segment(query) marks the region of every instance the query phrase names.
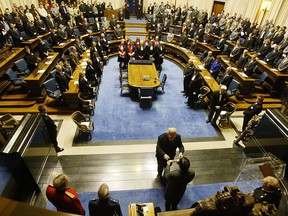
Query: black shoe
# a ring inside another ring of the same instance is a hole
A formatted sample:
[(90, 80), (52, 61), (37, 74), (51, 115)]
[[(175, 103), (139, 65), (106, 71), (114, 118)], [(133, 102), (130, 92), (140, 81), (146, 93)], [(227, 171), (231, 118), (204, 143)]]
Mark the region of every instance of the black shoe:
[(64, 148), (60, 148), (59, 146), (56, 150), (57, 153), (64, 151)]
[(210, 121), (211, 120), (206, 120), (206, 123), (209, 123)]
[(181, 91), (181, 93), (185, 93), (185, 91)]
[(214, 127), (217, 127), (217, 124), (213, 122), (210, 124)]
[(188, 105), (188, 102), (184, 102), (184, 103)]

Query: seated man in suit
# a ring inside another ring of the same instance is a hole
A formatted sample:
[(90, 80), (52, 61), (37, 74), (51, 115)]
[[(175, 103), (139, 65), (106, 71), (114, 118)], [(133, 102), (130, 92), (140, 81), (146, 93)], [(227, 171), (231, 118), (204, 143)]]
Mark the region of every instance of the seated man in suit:
[(83, 92), (85, 94), (83, 98), (86, 99), (90, 99), (94, 97), (93, 94), (93, 89), (85, 76), (84, 72), (80, 72), (79, 75), (79, 92)]
[(114, 215), (122, 216), (122, 213), (120, 205), (118, 200), (114, 199), (110, 197), (109, 188), (107, 184), (104, 183), (99, 187), (98, 192), (98, 198), (94, 198), (89, 201), (89, 212), (90, 216), (111, 215), (111, 216)]
[(253, 72), (254, 68), (257, 64), (256, 60), (257, 56), (257, 54), (253, 54), (251, 60), (246, 63), (244, 67), (244, 72), (247, 76), (251, 76), (254, 72), (254, 70)]

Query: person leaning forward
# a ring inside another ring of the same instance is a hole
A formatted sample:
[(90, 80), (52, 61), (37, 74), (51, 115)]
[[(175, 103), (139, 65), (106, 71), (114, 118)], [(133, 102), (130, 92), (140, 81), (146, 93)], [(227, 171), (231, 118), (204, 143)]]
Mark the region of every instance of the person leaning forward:
[(57, 208), (57, 211), (60, 211), (75, 214), (81, 215), (85, 215), (85, 211), (82, 205), (80, 200), (79, 200), (77, 192), (73, 189), (68, 187), (68, 180), (69, 180), (68, 176), (64, 174), (59, 174), (61, 175), (56, 176), (53, 181), (53, 184), (48, 185), (46, 192), (47, 199)]
[(167, 161), (169, 160), (173, 160), (176, 154), (176, 150), (178, 147), (179, 151), (179, 158), (183, 157), (184, 150), (185, 152), (184, 147), (182, 143), (181, 136), (177, 133), (176, 128), (168, 128), (166, 133), (161, 134), (158, 138), (156, 149), (156, 154), (158, 169), (157, 167), (158, 175), (156, 175), (162, 178), (163, 167), (164, 169), (167, 165)]

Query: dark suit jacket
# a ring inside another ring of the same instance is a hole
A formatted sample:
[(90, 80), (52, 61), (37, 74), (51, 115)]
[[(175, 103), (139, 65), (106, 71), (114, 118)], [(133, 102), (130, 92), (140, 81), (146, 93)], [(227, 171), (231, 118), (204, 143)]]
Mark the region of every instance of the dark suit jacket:
[(181, 137), (178, 133), (176, 136), (174, 140), (173, 141), (169, 141), (167, 133), (162, 133), (158, 138), (156, 149), (156, 157), (164, 160), (164, 155), (166, 154), (172, 159), (175, 157), (176, 153), (176, 149), (179, 148), (179, 152), (185, 153), (184, 152), (184, 147), (182, 143)]
[(222, 51), (223, 51), (226, 40), (221, 38), (221, 39), (217, 41), (216, 48)]
[(248, 61), (248, 57), (246, 56), (241, 55), (237, 63), (237, 67), (242, 70), (243, 70), (243, 69), (245, 65)]
[(44, 122), (47, 128), (48, 133), (52, 142), (55, 146), (55, 143), (57, 146), (57, 126), (56, 126), (54, 121), (47, 115), (43, 115), (43, 114), (41, 115)]
[(59, 74), (61, 73), (56, 72), (55, 77), (56, 81), (61, 92), (65, 92), (68, 88), (69, 90), (69, 86), (68, 83), (69, 83), (65, 75), (63, 74)]
[(111, 216), (115, 214), (115, 215), (122, 216), (122, 213), (120, 205), (118, 200), (108, 197), (107, 199), (103, 200), (97, 199), (93, 199), (89, 201), (89, 212), (90, 216)]
[(179, 203), (186, 189), (188, 183), (192, 181), (195, 176), (195, 171), (190, 168), (187, 172), (183, 172), (182, 170), (178, 169), (170, 172), (170, 166), (166, 166), (164, 173), (164, 177), (167, 178), (166, 192), (165, 193), (164, 198), (167, 200), (172, 201), (172, 203)]
[(226, 86), (228, 88), (233, 79), (233, 75), (231, 74), (227, 75), (229, 76), (224, 76), (224, 77), (221, 82), (221, 84)]
[(88, 81), (96, 82), (97, 80), (96, 75), (96, 71), (93, 67), (92, 69), (93, 66), (87, 65), (85, 75)]
[(209, 56), (211, 57), (207, 56), (204, 60), (203, 65), (204, 63), (204, 69), (205, 67), (208, 71), (209, 70), (214, 60), (215, 60), (213, 56)]
[(234, 47), (230, 54), (231, 57), (230, 58), (231, 61), (234, 62), (238, 60), (242, 52), (242, 47), (236, 47), (234, 50)]
[(221, 107), (227, 103), (228, 101), (228, 97), (227, 93), (223, 94), (221, 100), (222, 101), (219, 101), (220, 93), (220, 91), (215, 91), (212, 96), (212, 101), (211, 108), (214, 109), (215, 109), (216, 106), (220, 106)]
[(258, 115), (262, 110), (262, 102), (261, 104), (255, 103), (251, 105), (243, 112), (244, 116), (251, 119), (254, 115)]
[(244, 67), (245, 73), (246, 75), (251, 76), (253, 74), (253, 70), (254, 68), (257, 64), (256, 60), (254, 61), (250, 62), (252, 61), (250, 61), (246, 63)]
[(24, 59), (27, 64), (28, 68), (30, 71), (31, 73), (37, 66), (34, 65), (39, 62), (38, 61), (38, 60), (36, 56), (31, 53), (32, 54), (29, 54), (25, 53), (24, 58)]

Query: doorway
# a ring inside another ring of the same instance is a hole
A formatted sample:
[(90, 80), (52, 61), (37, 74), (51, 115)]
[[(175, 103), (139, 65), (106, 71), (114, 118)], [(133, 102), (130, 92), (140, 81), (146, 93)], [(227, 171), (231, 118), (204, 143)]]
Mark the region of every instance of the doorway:
[(213, 13), (214, 11), (215, 16), (216, 16), (221, 13), (222, 13), (223, 9), (224, 11), (225, 2), (215, 1), (214, 2), (212, 12)]

